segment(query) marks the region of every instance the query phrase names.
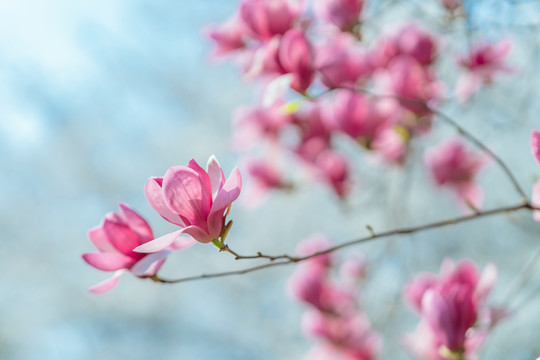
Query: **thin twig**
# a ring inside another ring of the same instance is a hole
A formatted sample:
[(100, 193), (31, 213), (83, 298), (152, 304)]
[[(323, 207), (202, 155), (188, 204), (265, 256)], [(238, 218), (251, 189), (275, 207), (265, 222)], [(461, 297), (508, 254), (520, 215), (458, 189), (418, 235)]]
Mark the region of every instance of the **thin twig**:
[(503, 207), (485, 211), (480, 211), (473, 214), (444, 220), (413, 227), (400, 228), (372, 235), (358, 239), (342, 243), (306, 256), (296, 257), (286, 255), (278, 256), (270, 256), (259, 253), (257, 255), (244, 257), (248, 258), (286, 259), (243, 269), (231, 271), (197, 275), (176, 279), (164, 279), (155, 275), (149, 278), (157, 282), (171, 284), (197, 280), (240, 275), (272, 267), (296, 263), (307, 260), (316, 256), (333, 252), (344, 248), (378, 239), (399, 235), (417, 233), (423, 231), (466, 222), (483, 217), (526, 209), (531, 210), (536, 210), (530, 203), (526, 202), (518, 205)]

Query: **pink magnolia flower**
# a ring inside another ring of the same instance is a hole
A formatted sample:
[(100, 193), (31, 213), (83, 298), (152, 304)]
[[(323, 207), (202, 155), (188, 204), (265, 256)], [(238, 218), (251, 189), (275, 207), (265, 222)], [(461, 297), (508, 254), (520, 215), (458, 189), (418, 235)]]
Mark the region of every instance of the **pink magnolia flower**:
[(372, 58), (373, 64), (381, 69), (389, 66), (393, 60), (399, 57), (409, 57), (415, 60), (422, 66), (429, 66), (434, 63), (438, 55), (437, 46), (437, 41), (434, 35), (414, 24), (409, 24), (400, 28), (393, 34), (380, 39), (373, 53)]
[[(441, 273), (439, 277), (433, 274), (423, 274), (406, 285), (404, 292), (404, 297), (422, 317), (421, 321), (415, 332), (404, 339), (405, 346), (416, 355), (424, 359), (433, 360), (447, 360), (449, 354), (465, 354), (465, 358), (471, 358), (481, 345), (498, 319), (488, 316), (493, 311), (485, 306), (485, 301), (496, 281), (497, 277), (496, 267), (488, 264), (480, 276), (477, 266), (472, 261), (464, 260), (457, 264), (450, 260), (445, 260), (441, 266)], [(481, 319), (488, 319), (487, 323), (482, 323)]]
[(117, 284), (120, 275), (125, 272), (129, 272), (138, 277), (154, 276), (163, 264), (170, 250), (177, 250), (189, 247), (194, 243), (191, 239), (185, 239), (169, 249), (164, 249), (153, 254), (143, 254), (132, 251), (133, 249), (154, 239), (152, 229), (145, 219), (127, 205), (120, 203), (121, 212), (117, 213), (112, 212), (107, 214), (101, 225), (93, 228), (88, 231), (89, 238), (99, 252), (86, 253), (81, 256), (88, 264), (102, 271), (116, 272), (112, 277), (90, 288), (90, 292), (97, 294), (108, 292)]
[(372, 141), (380, 135), (386, 128), (390, 126), (395, 119), (394, 114), (395, 107), (392, 107), (393, 101), (386, 99), (372, 99), (350, 90), (341, 89), (334, 92), (334, 96), (325, 107), (323, 113), (323, 118), (330, 129), (342, 131), (368, 148), (370, 148)]
[(301, 30), (297, 29), (293, 29), (286, 32), (281, 39), (278, 54), (280, 64), (284, 74), (291, 73), (293, 77), (291, 88), (300, 92), (304, 92), (311, 84), (315, 74), (314, 65), (314, 58), (309, 41)]
[(261, 204), (272, 190), (280, 189), (285, 190), (292, 188), (292, 184), (286, 181), (282, 170), (275, 161), (268, 159), (248, 159), (244, 166), (253, 181), (248, 186), (244, 194), (242, 203), (247, 207), (253, 208)]
[(323, 181), (329, 184), (340, 199), (345, 199), (351, 190), (350, 173), (349, 164), (347, 158), (338, 152), (330, 149), (327, 149), (320, 153), (317, 157), (314, 165), (318, 171), (316, 175)]
[(240, 14), (243, 21), (246, 25), (249, 31), (251, 36), (261, 40), (268, 40), (277, 35), (282, 35), (294, 26), (305, 7), (304, 1), (284, 0), (244, 0), (240, 5)]
[(462, 0), (440, 0), (441, 4), (448, 10), (450, 11), (454, 11), (459, 8), (462, 4)]
[(329, 88), (346, 87), (351, 87), (355, 85), (357, 81), (368, 78), (373, 71), (369, 55), (358, 43), (356, 39), (351, 35), (347, 33), (336, 32), (327, 37), (327, 41), (316, 49), (316, 60), (315, 64), (321, 75), (323, 83)]
[(481, 208), (483, 201), (483, 190), (474, 182), (477, 174), (488, 162), (488, 158), (484, 155), (479, 155), (468, 151), (465, 147), (463, 143), (456, 139), (444, 142), (427, 150), (424, 159), (426, 165), (430, 173), (438, 186), (442, 186), (450, 188), (458, 197), (459, 202), (462, 206), (468, 203), (476, 208)]
[(506, 60), (512, 49), (512, 43), (509, 39), (505, 39), (497, 43), (483, 43), (471, 48), (468, 54), (458, 59), (458, 64), (468, 72), (460, 76), (457, 83), (455, 92), (460, 101), (465, 102), (485, 84), (491, 84), (498, 73), (511, 73), (512, 69), (507, 65)]
[(314, 9), (315, 13), (319, 18), (336, 26), (342, 30), (350, 30), (352, 26), (353, 26), (359, 22), (359, 18), (364, 5), (364, 0), (316, 0), (314, 4)]
[(225, 55), (236, 50), (243, 49), (245, 46), (244, 36), (245, 36), (246, 29), (245, 25), (237, 14), (220, 25), (209, 28), (206, 32), (207, 36), (213, 40), (217, 47), (214, 54), (217, 56)]
[(136, 252), (157, 252), (170, 246), (182, 234), (187, 234), (197, 241), (203, 243), (208, 243), (221, 237), (225, 220), (224, 212), (239, 196), (242, 184), (241, 176), (239, 170), (235, 167), (226, 181), (222, 170), (216, 158), (212, 155), (208, 161), (206, 172), (192, 159), (187, 166), (177, 166), (169, 168), (164, 177), (152, 177), (146, 181), (145, 194), (150, 205), (166, 220), (183, 228), (137, 247)]
[(533, 130), (531, 134), (531, 150), (535, 158), (538, 162), (540, 165), (540, 130)]
[(382, 159), (391, 164), (402, 164), (405, 159), (409, 138), (408, 130), (400, 126), (387, 128), (372, 142), (372, 149), (382, 157)]

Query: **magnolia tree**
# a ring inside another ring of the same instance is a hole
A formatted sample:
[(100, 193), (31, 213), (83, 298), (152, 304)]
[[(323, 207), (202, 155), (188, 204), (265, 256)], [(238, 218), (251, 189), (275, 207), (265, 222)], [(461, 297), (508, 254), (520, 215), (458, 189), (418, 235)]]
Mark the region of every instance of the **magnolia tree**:
[[(212, 57), (235, 61), (245, 79), (258, 85), (258, 103), (240, 107), (234, 115), (232, 142), (244, 158), (235, 169), (223, 169), (213, 155), (204, 168), (195, 160), (169, 168), (162, 177), (149, 177), (144, 189), (147, 201), (161, 217), (179, 228), (168, 234), (155, 234), (146, 220), (128, 205), (121, 203), (119, 212), (111, 212), (87, 234), (98, 251), (82, 254), (85, 262), (113, 276), (89, 289), (97, 295), (110, 291), (124, 273), (166, 284), (209, 278), (244, 274), (286, 264), (297, 264), (285, 288), (305, 309), (301, 327), (314, 346), (306, 354), (305, 359), (378, 359), (384, 346), (401, 346), (415, 358), (431, 360), (475, 360), (491, 332), (515, 314), (508, 304), (490, 304), (490, 293), (497, 282), (497, 264), (489, 263), (482, 268), (466, 257), (444, 259), (439, 273), (421, 272), (402, 285), (402, 299), (418, 317), (418, 326), (402, 336), (400, 344), (385, 343), (385, 331), (375, 328), (363, 303), (362, 283), (366, 276), (378, 277), (365, 257), (346, 253), (353, 245), (499, 216), (527, 210), (534, 220), (540, 221), (540, 181), (534, 185), (531, 198), (521, 178), (468, 127), (446, 114), (445, 107), (455, 105), (463, 112), (474, 105), (476, 95), (489, 87), (496, 87), (499, 79), (522, 76), (508, 59), (513, 47), (512, 34), (494, 39), (470, 33), (459, 39), (444, 29), (468, 26), (467, 7), (459, 0), (429, 4), (438, 7), (425, 24), (405, 18), (386, 28), (377, 27), (377, 12), (370, 10), (369, 0), (243, 0), (228, 20), (205, 30), (214, 47)], [(335, 194), (335, 202), (348, 203), (361, 183), (350, 168), (362, 156), (375, 168), (406, 168), (421, 161), (432, 184), (445, 196), (454, 197), (457, 216), (418, 225), (376, 231), (368, 225), (369, 236), (349, 241), (334, 241), (313, 226), (314, 234), (306, 239), (286, 239), (299, 244), (296, 253), (277, 255), (263, 253), (241, 254), (232, 248), (226, 239), (233, 224), (229, 211), (237, 200), (254, 212), (274, 192), (292, 192), (310, 182), (320, 183)], [(164, 279), (158, 272), (168, 257), (194, 246), (211, 246), (239, 261), (259, 260), (257, 265), (238, 270), (203, 274), (177, 279)], [(498, 167), (514, 189), (514, 203), (485, 209), (484, 202), (496, 189), (482, 189), (477, 180), (478, 174)], [(530, 138), (515, 139), (520, 156), (533, 156), (540, 164), (540, 130), (530, 129)], [(424, 141), (445, 126), (455, 134), (427, 147)], [(531, 272), (530, 263), (517, 278), (518, 283), (526, 281)], [(425, 148), (422, 157), (412, 149)], [(250, 180), (243, 190), (242, 178)], [(391, 5), (379, 11), (391, 11)]]

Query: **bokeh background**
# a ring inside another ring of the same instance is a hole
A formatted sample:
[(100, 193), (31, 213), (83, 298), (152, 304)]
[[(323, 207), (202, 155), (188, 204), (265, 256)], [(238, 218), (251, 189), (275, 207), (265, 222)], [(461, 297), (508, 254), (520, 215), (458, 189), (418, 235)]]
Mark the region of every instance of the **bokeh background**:
[[(169, 166), (186, 164), (192, 157), (202, 163), (214, 153), (228, 173), (241, 157), (231, 146), (231, 120), (234, 109), (257, 98), (254, 87), (244, 82), (232, 64), (208, 61), (210, 46), (201, 29), (228, 17), (238, 4), (233, 0), (196, 0), (158, 1), (128, 0), (77, 2), (66, 0), (0, 2), (0, 261), (2, 268), (0, 278), (0, 359), (18, 360), (105, 359), (300, 359), (310, 346), (299, 330), (302, 307), (288, 297), (285, 284), (294, 267), (275, 268), (242, 276), (165, 286), (124, 275), (113, 292), (98, 297), (87, 293), (87, 288), (109, 276), (86, 265), (79, 254), (93, 250), (85, 231), (99, 223), (106, 212), (116, 210), (118, 201), (129, 203), (150, 221), (158, 235), (172, 230), (146, 203), (142, 189), (149, 175), (162, 175)], [(499, 267), (500, 279), (492, 297), (493, 303), (511, 303), (517, 313), (497, 329), (484, 348), (482, 359), (534, 359), (539, 356), (540, 298), (535, 296), (540, 283), (540, 269), (533, 265), (529, 281), (507, 294), (517, 274), (539, 247), (540, 229), (525, 212), (362, 245), (343, 253), (362, 253), (372, 266), (362, 291), (365, 307), (377, 330), (385, 337), (383, 359), (409, 359), (400, 345), (400, 335), (413, 329), (418, 319), (400, 301), (401, 286), (419, 271), (435, 271), (444, 257), (472, 258), (481, 266), (492, 260)], [(292, 253), (298, 240), (320, 231), (341, 242), (365, 235), (367, 223), (378, 231), (460, 215), (450, 195), (434, 191), (421, 165), (422, 148), (453, 132), (440, 124), (433, 135), (420, 141), (407, 168), (386, 168), (375, 164), (350, 144), (342, 145), (355, 159), (354, 168), (358, 181), (349, 203), (340, 205), (327, 188), (310, 183), (291, 194), (276, 194), (258, 209), (233, 208), (235, 225), (229, 237), (231, 247), (240, 252)], [(506, 34), (517, 42), (511, 60), (517, 71), (475, 97), (471, 106), (463, 108), (451, 101), (443, 108), (509, 162), (522, 186), (529, 190), (540, 172), (528, 150), (529, 129), (540, 126), (539, 77), (540, 1), (484, 0), (465, 1), (470, 19), (445, 29), (438, 19), (444, 15), (435, 0), (394, 1), (372, 0), (367, 7), (374, 17), (367, 31), (375, 32), (393, 22), (415, 18), (446, 34), (454, 49), (466, 48), (467, 36), (497, 38)], [(252, 263), (235, 263), (227, 253), (218, 254), (212, 246), (197, 246), (169, 258), (162, 276), (176, 277), (241, 268)], [(487, 208), (516, 203), (520, 200), (501, 171), (493, 166), (480, 177), (487, 194)], [(453, 52), (448, 50), (441, 77), (453, 84), (456, 74), (443, 71)]]

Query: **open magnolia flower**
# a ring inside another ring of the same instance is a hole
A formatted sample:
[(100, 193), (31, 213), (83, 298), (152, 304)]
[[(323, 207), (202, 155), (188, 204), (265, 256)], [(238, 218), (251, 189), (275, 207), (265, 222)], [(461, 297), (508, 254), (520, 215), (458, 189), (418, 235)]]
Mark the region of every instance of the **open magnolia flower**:
[(132, 251), (134, 248), (152, 240), (154, 236), (151, 228), (145, 219), (127, 205), (120, 203), (121, 212), (117, 213), (113, 212), (106, 214), (102, 224), (89, 230), (88, 235), (91, 241), (100, 252), (86, 253), (81, 256), (88, 264), (102, 271), (115, 272), (114, 276), (90, 288), (90, 292), (97, 294), (108, 292), (116, 285), (122, 273), (129, 272), (138, 277), (154, 276), (163, 264), (171, 250), (178, 250), (189, 247), (195, 242), (191, 239), (184, 239), (173, 246), (152, 254), (143, 254)]
[(137, 247), (134, 251), (147, 253), (162, 251), (177, 242), (180, 234), (187, 234), (197, 241), (203, 243), (208, 243), (219, 239), (227, 230), (225, 223), (226, 211), (233, 201), (237, 199), (241, 191), (242, 181), (239, 170), (235, 167), (226, 181), (222, 170), (216, 158), (212, 155), (208, 161), (206, 172), (195, 160), (191, 160), (187, 166), (177, 166), (169, 168), (164, 177), (152, 177), (146, 182), (145, 193), (149, 204), (166, 220), (183, 228)]

